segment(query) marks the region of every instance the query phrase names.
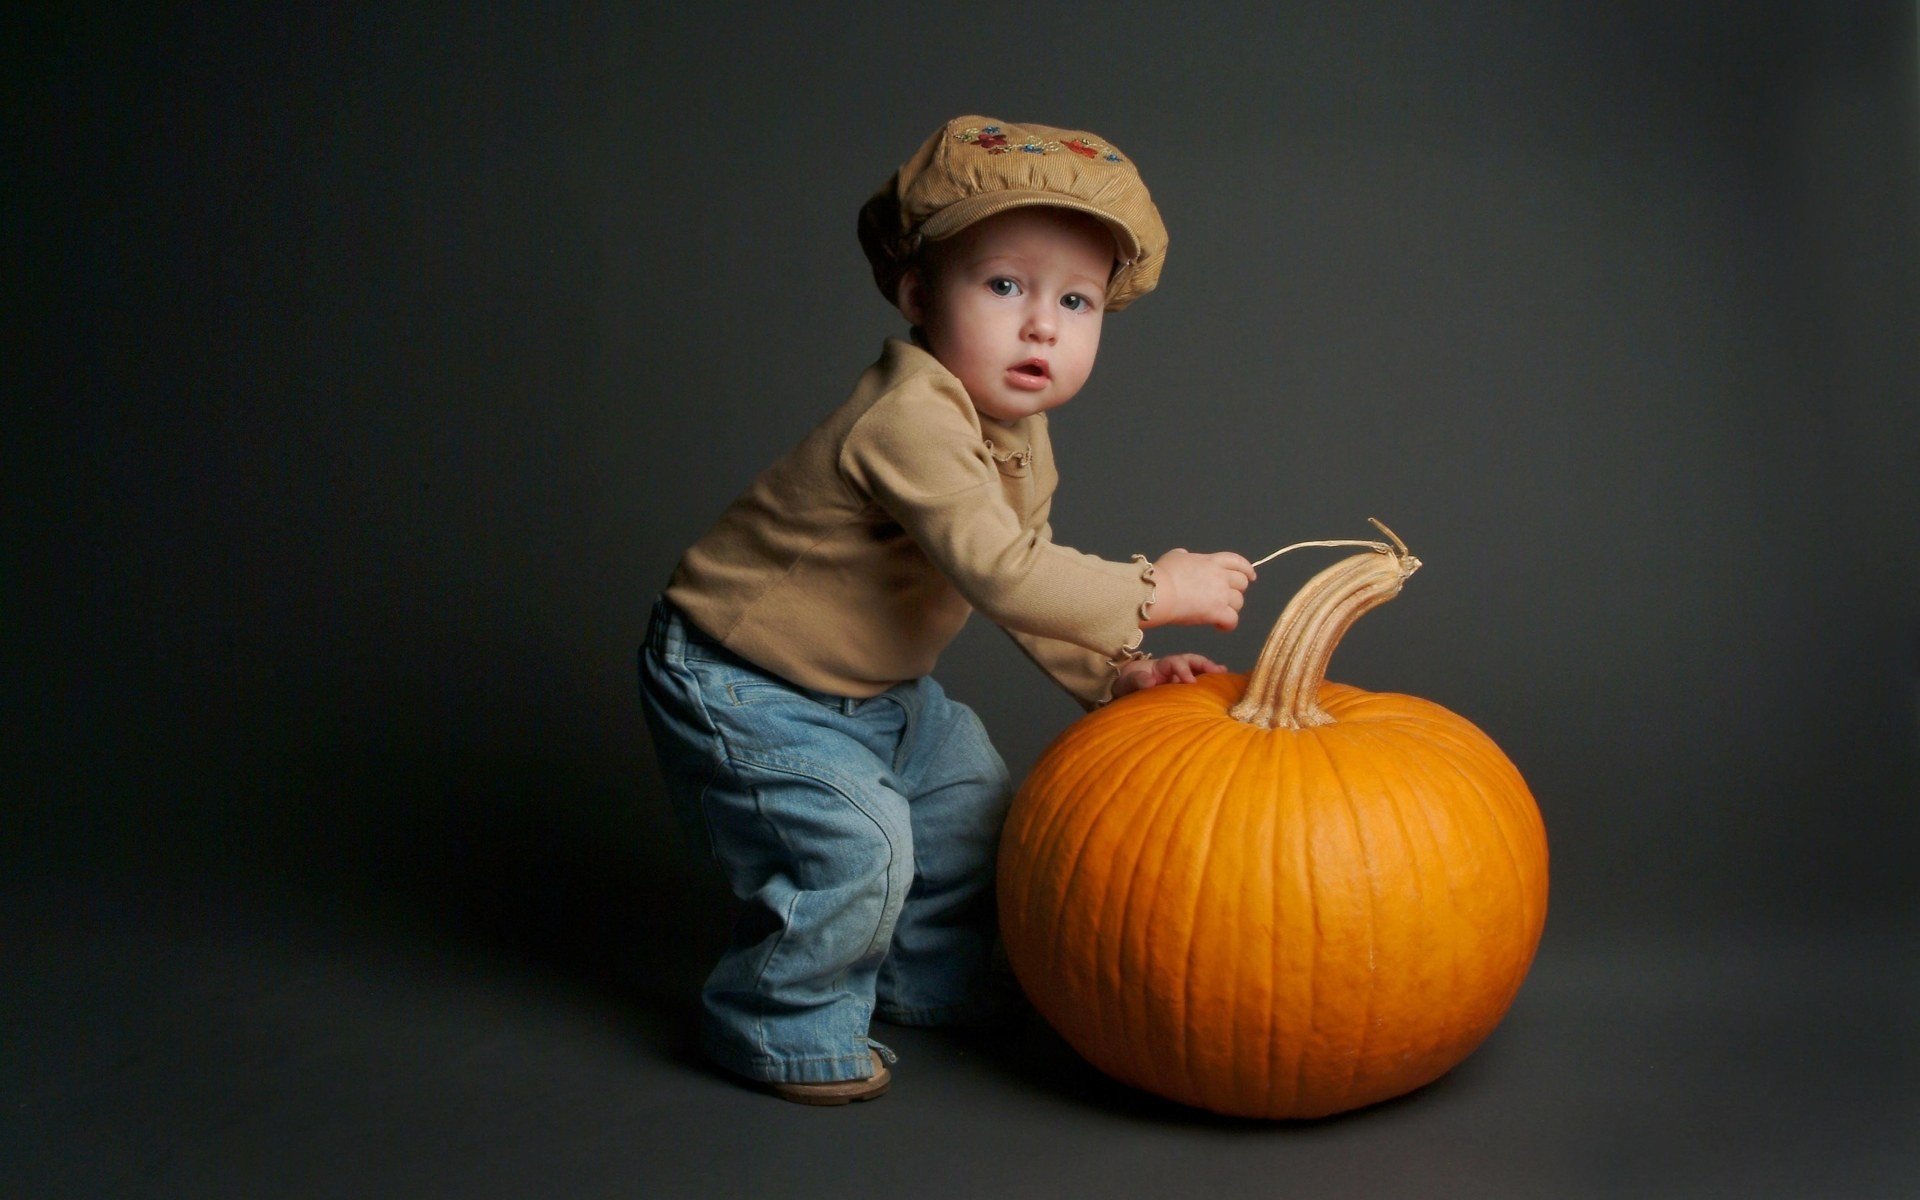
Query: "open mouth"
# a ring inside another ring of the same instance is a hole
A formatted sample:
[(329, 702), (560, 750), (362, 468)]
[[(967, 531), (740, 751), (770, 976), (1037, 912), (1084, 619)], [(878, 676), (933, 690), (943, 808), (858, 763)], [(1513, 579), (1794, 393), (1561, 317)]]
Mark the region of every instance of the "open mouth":
[(1049, 377), (1047, 365), (1043, 360), (1035, 359), (1029, 359), (1014, 366), (1010, 369), (1015, 373), (1037, 380), (1043, 380)]

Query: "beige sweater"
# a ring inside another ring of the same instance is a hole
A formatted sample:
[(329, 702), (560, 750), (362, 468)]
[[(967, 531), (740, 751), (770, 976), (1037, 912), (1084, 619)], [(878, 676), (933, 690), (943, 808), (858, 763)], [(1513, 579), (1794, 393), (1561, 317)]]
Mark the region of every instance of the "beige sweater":
[(879, 360), (862, 375), (851, 397), (785, 457), (761, 474), (681, 560), (666, 594), (698, 627), (750, 662), (804, 687), (862, 698), (926, 674), (975, 608), (1009, 632), (1036, 662), (1086, 707), (1109, 697), (1116, 660), (1140, 644), (1140, 609), (1151, 593), (1140, 564), (1106, 561), (1053, 543), (1048, 516), (1057, 481), (1044, 413), (1007, 425), (981, 419), (958, 380), (925, 350), (890, 337)]

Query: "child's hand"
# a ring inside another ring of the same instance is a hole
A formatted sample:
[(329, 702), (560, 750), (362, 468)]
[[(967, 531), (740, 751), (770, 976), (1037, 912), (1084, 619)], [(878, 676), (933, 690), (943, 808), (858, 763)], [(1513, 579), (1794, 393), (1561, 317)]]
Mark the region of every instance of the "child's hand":
[(1142, 628), (1171, 624), (1198, 625), (1207, 623), (1224, 632), (1236, 628), (1246, 589), (1257, 577), (1253, 566), (1241, 555), (1230, 552), (1201, 554), (1175, 548), (1153, 563), (1157, 589)]
[(1226, 667), (1198, 654), (1184, 653), (1161, 659), (1136, 659), (1119, 668), (1112, 692), (1114, 698), (1163, 683), (1178, 682), (1191, 683), (1200, 675), (1227, 672)]

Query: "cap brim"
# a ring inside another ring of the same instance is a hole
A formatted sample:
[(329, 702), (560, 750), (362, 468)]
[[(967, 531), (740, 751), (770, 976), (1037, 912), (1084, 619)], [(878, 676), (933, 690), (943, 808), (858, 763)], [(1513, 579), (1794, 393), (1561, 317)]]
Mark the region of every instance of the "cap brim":
[(924, 239), (941, 241), (986, 218), (1016, 208), (1038, 206), (1061, 208), (1084, 213), (1097, 219), (1113, 233), (1121, 262), (1136, 262), (1142, 254), (1140, 240), (1133, 230), (1095, 205), (1053, 191), (1037, 190), (999, 190), (965, 198), (946, 206), (923, 222), (917, 232)]

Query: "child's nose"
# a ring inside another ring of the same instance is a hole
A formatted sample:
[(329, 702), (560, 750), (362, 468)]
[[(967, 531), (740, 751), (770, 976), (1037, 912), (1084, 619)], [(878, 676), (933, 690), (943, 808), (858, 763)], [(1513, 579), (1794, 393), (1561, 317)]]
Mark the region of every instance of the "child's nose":
[(1039, 304), (1029, 307), (1026, 324), (1026, 336), (1031, 340), (1052, 342), (1057, 336), (1057, 325), (1051, 306)]

